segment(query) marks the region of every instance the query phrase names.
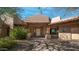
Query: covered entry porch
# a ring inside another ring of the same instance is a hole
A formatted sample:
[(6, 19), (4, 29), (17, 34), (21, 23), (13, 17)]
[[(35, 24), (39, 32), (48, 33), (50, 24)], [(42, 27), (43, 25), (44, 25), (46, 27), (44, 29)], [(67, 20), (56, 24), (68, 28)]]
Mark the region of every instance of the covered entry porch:
[(26, 28), (27, 28), (29, 33), (30, 33), (32, 37), (44, 37), (46, 33), (48, 30), (47, 31), (48, 25), (47, 23), (28, 23)]

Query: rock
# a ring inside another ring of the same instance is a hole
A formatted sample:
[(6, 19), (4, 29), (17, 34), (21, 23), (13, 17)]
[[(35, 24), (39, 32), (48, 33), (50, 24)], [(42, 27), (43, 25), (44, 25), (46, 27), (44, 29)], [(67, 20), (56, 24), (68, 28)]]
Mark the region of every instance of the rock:
[(46, 40), (42, 38), (41, 40), (41, 38), (39, 39), (35, 38), (37, 39), (32, 40), (34, 46), (32, 50), (33, 51), (79, 51), (79, 43), (77, 42), (63, 41), (54, 40), (50, 40), (46, 39)]
[(53, 49), (53, 51), (58, 51), (58, 48), (54, 48), (56, 49)]
[(32, 52), (34, 49), (34, 51), (38, 51), (42, 49), (41, 45), (39, 48), (39, 46), (37, 47), (33, 49), (32, 48)]
[(68, 51), (74, 51), (76, 49), (72, 48), (66, 48), (63, 50)]
[(49, 47), (50, 46), (56, 45), (53, 43), (48, 43)]
[(38, 46), (39, 45), (41, 44), (39, 42), (35, 42), (34, 44), (34, 48)]
[(39, 51), (41, 51), (47, 50), (47, 47), (46, 46), (42, 47), (43, 48)]
[(47, 46), (43, 43), (39, 45), (38, 45), (33, 49), (31, 50), (34, 51), (39, 51), (43, 49), (43, 48)]
[(43, 50), (39, 50), (42, 51), (49, 51), (49, 49), (41, 49)]
[(51, 46), (48, 47), (49, 51), (53, 51), (54, 48)]

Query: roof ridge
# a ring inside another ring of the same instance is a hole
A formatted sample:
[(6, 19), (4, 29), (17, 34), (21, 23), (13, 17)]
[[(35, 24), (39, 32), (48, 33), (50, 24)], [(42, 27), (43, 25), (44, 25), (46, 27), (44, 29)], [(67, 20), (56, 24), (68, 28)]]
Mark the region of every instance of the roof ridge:
[(49, 17), (44, 15), (37, 15), (29, 17), (28, 16), (27, 20), (24, 21), (26, 22), (49, 22)]
[(69, 18), (69, 20), (74, 18), (78, 18), (79, 16), (75, 16), (71, 17), (63, 19), (61, 20), (68, 20)]

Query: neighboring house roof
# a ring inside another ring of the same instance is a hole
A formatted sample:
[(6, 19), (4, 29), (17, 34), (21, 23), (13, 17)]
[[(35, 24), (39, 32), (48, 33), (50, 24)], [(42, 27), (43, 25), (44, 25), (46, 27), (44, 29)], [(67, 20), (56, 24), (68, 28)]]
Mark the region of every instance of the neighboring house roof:
[(73, 21), (79, 20), (79, 16), (73, 16), (75, 17), (65, 18), (67, 19), (62, 19), (62, 22), (66, 22)]
[(67, 19), (62, 19), (61, 21), (53, 23), (51, 24), (61, 23), (72, 22), (79, 20), (79, 16), (73, 16), (75, 17), (65, 18)]
[(42, 15), (35, 15), (37, 16), (32, 16), (25, 20), (25, 22), (34, 23), (49, 23), (50, 21), (49, 22), (49, 17)]

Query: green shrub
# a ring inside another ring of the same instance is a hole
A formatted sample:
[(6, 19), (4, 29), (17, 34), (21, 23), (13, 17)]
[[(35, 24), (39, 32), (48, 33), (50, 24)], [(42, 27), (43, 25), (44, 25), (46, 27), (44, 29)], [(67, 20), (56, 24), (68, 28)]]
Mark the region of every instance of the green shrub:
[(9, 49), (17, 45), (17, 44), (16, 40), (14, 40), (11, 38), (0, 38), (0, 48), (8, 48)]
[(25, 39), (27, 35), (27, 32), (25, 28), (21, 27), (15, 27), (14, 29), (10, 31), (10, 37), (14, 38), (15, 39)]

